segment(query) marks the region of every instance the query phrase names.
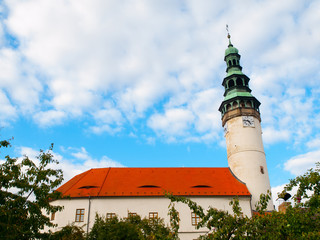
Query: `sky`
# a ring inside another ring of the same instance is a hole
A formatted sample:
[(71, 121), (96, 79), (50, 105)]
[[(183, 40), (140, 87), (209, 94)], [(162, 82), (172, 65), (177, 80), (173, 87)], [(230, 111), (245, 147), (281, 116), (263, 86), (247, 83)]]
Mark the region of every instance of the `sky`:
[(0, 135), (1, 139), (13, 138), (11, 150), (1, 149), (1, 160), (6, 155), (35, 157), (41, 149), (46, 149), (54, 142), (54, 154), (64, 172), (65, 181), (78, 174), (92, 168), (109, 167), (227, 167), (226, 145), (218, 109), (223, 99), (224, 88), (221, 84), (226, 74), (224, 52), (228, 44), (226, 28), (228, 23), (233, 45), (240, 50), (242, 70), (250, 79), (251, 92), (260, 102), (264, 145), (273, 194), (278, 192), (289, 180), (315, 166), (315, 162), (320, 161), (320, 0), (267, 0), (222, 1), (202, 0), (144, 0), (5, 0), (0, 2)]

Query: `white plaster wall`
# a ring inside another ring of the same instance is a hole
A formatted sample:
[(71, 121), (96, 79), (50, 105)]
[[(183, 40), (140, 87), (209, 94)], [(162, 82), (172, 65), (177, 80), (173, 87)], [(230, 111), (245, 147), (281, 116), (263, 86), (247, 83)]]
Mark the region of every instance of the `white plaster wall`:
[[(261, 126), (259, 120), (254, 117), (255, 127), (244, 127), (241, 116), (231, 119), (227, 122), (228, 126), (228, 131), (226, 134), (227, 153), (229, 166), (232, 171), (241, 181), (245, 182), (252, 196), (252, 204), (253, 210), (258, 201), (261, 193), (267, 193), (267, 190), (271, 191), (270, 183), (265, 154), (263, 146)], [(271, 211), (275, 209), (274, 208), (271, 200), (267, 209)], [(260, 168), (262, 166), (265, 174), (262, 174)]]
[[(107, 212), (116, 213), (118, 217), (127, 217), (128, 212), (134, 212), (143, 217), (148, 217), (150, 212), (158, 212), (158, 216), (164, 219), (166, 224), (169, 224), (168, 207), (170, 203), (170, 200), (164, 197), (108, 197), (104, 198), (90, 198), (91, 204), (89, 227), (93, 226), (96, 213), (97, 213), (101, 216), (105, 216)], [(54, 201), (52, 204), (57, 205), (64, 206), (64, 211), (55, 213), (55, 220), (51, 222), (59, 225), (52, 231), (55, 231), (68, 224), (74, 223), (75, 219), (76, 209), (85, 208), (84, 222), (79, 223), (75, 223), (75, 225), (82, 226), (85, 231), (87, 230), (87, 226), (89, 199), (87, 198), (83, 198), (81, 199), (67, 199)], [(180, 224), (179, 235), (181, 240), (196, 239), (200, 233), (202, 234), (208, 230), (204, 228), (197, 230), (195, 228), (191, 223), (191, 211), (186, 204), (179, 203), (175, 203), (175, 206), (179, 213), (181, 219)], [(191, 199), (206, 209), (210, 206), (232, 213), (232, 209), (229, 203), (233, 198), (232, 196), (228, 197), (191, 197)], [(250, 197), (240, 197), (240, 205), (247, 216), (251, 217)]]

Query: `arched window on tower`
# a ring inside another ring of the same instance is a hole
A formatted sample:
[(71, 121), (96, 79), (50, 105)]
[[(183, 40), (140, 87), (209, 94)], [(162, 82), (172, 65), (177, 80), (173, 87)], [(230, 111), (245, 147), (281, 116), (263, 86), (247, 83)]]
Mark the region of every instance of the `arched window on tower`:
[(228, 63), (229, 68), (232, 64), (230, 59), (228, 62)]
[(236, 101), (235, 100), (232, 104), (233, 109), (237, 108), (238, 106), (238, 102)]
[(240, 101), (240, 107), (243, 108), (245, 107), (245, 105), (244, 101)]
[(248, 81), (249, 80), (245, 79), (245, 86), (248, 86)]
[(232, 79), (228, 81), (228, 86), (229, 88), (234, 87), (235, 83), (234, 85), (234, 80)]
[(237, 60), (233, 59), (233, 65), (236, 65), (236, 61)]
[(252, 106), (252, 105), (251, 101), (246, 101), (246, 107), (247, 107), (251, 108)]
[(231, 104), (228, 104), (227, 107), (227, 111), (231, 110)]
[(238, 77), (236, 80), (236, 85), (239, 86), (243, 86), (243, 82), (241, 78)]

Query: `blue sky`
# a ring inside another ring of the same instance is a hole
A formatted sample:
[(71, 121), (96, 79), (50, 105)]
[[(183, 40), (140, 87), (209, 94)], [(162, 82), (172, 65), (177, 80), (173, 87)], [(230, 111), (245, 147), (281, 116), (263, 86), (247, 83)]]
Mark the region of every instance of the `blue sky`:
[(250, 85), (253, 94), (261, 103), (263, 137), (272, 187), (275, 193), (290, 179), (310, 168), (320, 159), (320, 87), (319, 83), (320, 75), (320, 1), (277, 0), (263, 1), (214, 1), (208, 0), (186, 1), (115, 1), (93, 0), (89, 1), (55, 0), (11, 0), (0, 2), (0, 119), (2, 140), (14, 136), (12, 154), (35, 156), (40, 149), (46, 149), (53, 141), (55, 155), (65, 173), (66, 180), (90, 168), (115, 166), (144, 167), (227, 167), (227, 160), (221, 118), (218, 108), (223, 98), (224, 89), (221, 85), (225, 72), (224, 52), (228, 43), (225, 25), (229, 24), (233, 45), (239, 49), (244, 73), (251, 78)]

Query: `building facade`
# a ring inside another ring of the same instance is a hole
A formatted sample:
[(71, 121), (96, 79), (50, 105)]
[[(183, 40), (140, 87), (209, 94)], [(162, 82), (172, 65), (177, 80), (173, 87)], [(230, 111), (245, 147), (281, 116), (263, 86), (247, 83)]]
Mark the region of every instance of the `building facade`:
[[(73, 178), (56, 190), (71, 198), (53, 201), (52, 204), (64, 206), (64, 211), (55, 213), (52, 222), (57, 224), (56, 230), (66, 225), (74, 223), (79, 226), (83, 226), (87, 232), (93, 225), (96, 213), (104, 217), (109, 217), (116, 216), (124, 218), (131, 214), (137, 214), (142, 217), (151, 218), (158, 217), (164, 219), (167, 224), (169, 223), (168, 208), (170, 201), (164, 194), (168, 192), (176, 196), (185, 196), (196, 202), (206, 209), (210, 206), (231, 212), (233, 211), (229, 203), (235, 196), (239, 197), (240, 205), (246, 215), (251, 216), (252, 212), (251, 205), (251, 195), (245, 184), (237, 179), (233, 174), (229, 168), (101, 168), (89, 170)], [(187, 205), (178, 203), (174, 205), (179, 213), (180, 221), (179, 235), (181, 240), (188, 239), (196, 239), (199, 235), (207, 232), (207, 229), (202, 229), (196, 230), (195, 226), (199, 221), (199, 217), (190, 210)]]

